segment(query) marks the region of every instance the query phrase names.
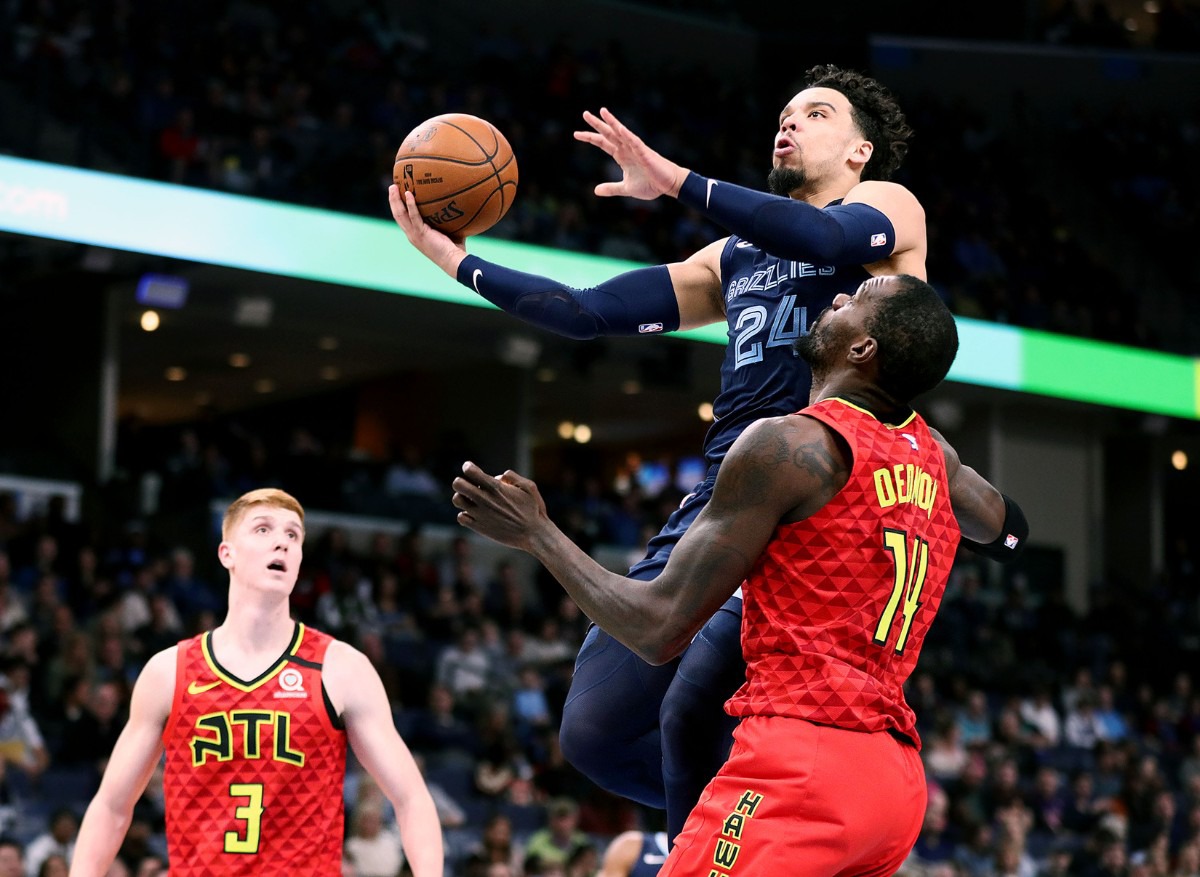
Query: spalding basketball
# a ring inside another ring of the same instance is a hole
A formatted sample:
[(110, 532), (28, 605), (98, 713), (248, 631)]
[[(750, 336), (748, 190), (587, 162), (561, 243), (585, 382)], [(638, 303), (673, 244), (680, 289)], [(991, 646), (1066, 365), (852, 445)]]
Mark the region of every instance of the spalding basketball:
[(496, 127), (482, 118), (462, 113), (450, 113), (433, 117), (419, 125), (404, 139), (397, 152), (394, 167), (394, 181), (402, 190), (414, 192), (420, 214), (427, 222), (447, 234), (459, 238), (480, 234), (495, 225), (506, 213), (513, 203), (518, 181), (517, 163), (509, 143)]

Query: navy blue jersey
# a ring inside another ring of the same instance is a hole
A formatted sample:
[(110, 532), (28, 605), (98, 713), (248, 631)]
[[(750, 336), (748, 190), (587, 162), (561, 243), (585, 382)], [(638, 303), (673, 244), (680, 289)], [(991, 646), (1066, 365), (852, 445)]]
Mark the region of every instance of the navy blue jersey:
[(861, 266), (824, 266), (778, 258), (765, 253), (749, 241), (731, 235), (721, 255), (721, 278), (727, 321), (727, 345), (721, 371), (721, 389), (714, 403), (715, 419), (705, 439), (704, 452), (709, 465), (719, 463), (743, 429), (757, 419), (794, 413), (808, 405), (811, 374), (808, 365), (792, 351), (793, 342), (803, 333), (838, 293), (853, 294), (862, 281), (871, 275)]
[(667, 836), (665, 832), (649, 833), (644, 832), (641, 850), (632, 868), (629, 873), (628, 877), (655, 877), (658, 873), (668, 854)]

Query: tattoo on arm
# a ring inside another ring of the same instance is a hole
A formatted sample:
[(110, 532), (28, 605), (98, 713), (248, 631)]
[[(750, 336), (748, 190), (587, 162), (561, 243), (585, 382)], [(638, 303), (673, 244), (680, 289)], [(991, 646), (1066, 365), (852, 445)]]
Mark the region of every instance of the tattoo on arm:
[(815, 479), (822, 489), (832, 491), (840, 475), (844, 481), (845, 467), (843, 461), (837, 458), (831, 453), (825, 440), (812, 440), (799, 445), (793, 453), (792, 460), (797, 469)]
[(812, 515), (827, 503), (844, 485), (849, 475), (848, 464), (850, 453), (848, 447), (842, 447), (843, 440), (835, 436), (836, 448), (830, 443), (828, 435), (823, 432), (802, 442), (794, 448), (791, 463), (799, 473), (799, 482), (805, 486), (794, 507), (797, 516), (806, 517)]
[[(799, 435), (793, 430), (754, 430), (746, 436), (751, 441), (740, 456), (741, 465), (729, 468), (719, 499), (724, 507), (744, 513), (748, 510), (771, 506), (782, 516), (789, 508), (778, 508), (781, 497), (785, 499), (790, 507), (807, 516), (825, 504), (845, 483), (847, 476), (848, 448), (842, 454), (833, 446), (824, 430), (814, 431), (806, 429)], [(776, 496), (782, 485), (787, 492), (787, 497)], [(736, 514), (729, 517), (731, 522), (736, 521)]]
[(731, 507), (742, 509), (763, 505), (769, 494), (769, 490), (778, 473), (778, 469), (788, 462), (791, 451), (790, 445), (785, 438), (774, 431), (764, 434), (764, 430), (757, 430), (750, 436), (751, 442), (746, 450), (744, 464), (728, 469), (729, 476), (724, 486), (728, 488), (725, 502)]

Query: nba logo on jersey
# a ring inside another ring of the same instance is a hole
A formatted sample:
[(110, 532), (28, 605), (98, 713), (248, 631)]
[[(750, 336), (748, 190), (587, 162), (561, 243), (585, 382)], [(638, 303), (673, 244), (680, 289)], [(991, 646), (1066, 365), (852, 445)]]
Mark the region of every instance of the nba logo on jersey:
[(279, 690), (274, 693), (274, 698), (307, 698), (308, 695), (303, 686), (303, 677), (299, 670), (288, 666), (278, 676)]
[(659, 322), (654, 322), (652, 323), (648, 323), (640, 324), (638, 328), (639, 334), (663, 332), (663, 323)]
[(887, 235), (882, 233), (872, 234), (870, 241), (870, 247), (877, 247), (885, 245), (887, 241)]

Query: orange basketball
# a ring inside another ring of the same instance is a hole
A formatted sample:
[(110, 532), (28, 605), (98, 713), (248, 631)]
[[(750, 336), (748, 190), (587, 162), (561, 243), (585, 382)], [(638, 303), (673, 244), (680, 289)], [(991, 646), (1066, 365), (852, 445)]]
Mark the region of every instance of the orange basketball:
[(421, 215), (430, 224), (449, 235), (460, 239), (487, 231), (505, 215), (514, 200), (518, 178), (517, 163), (509, 143), (496, 127), (482, 118), (462, 113), (437, 115), (417, 126), (403, 141), (396, 154), (393, 179), (402, 190), (414, 192)]

